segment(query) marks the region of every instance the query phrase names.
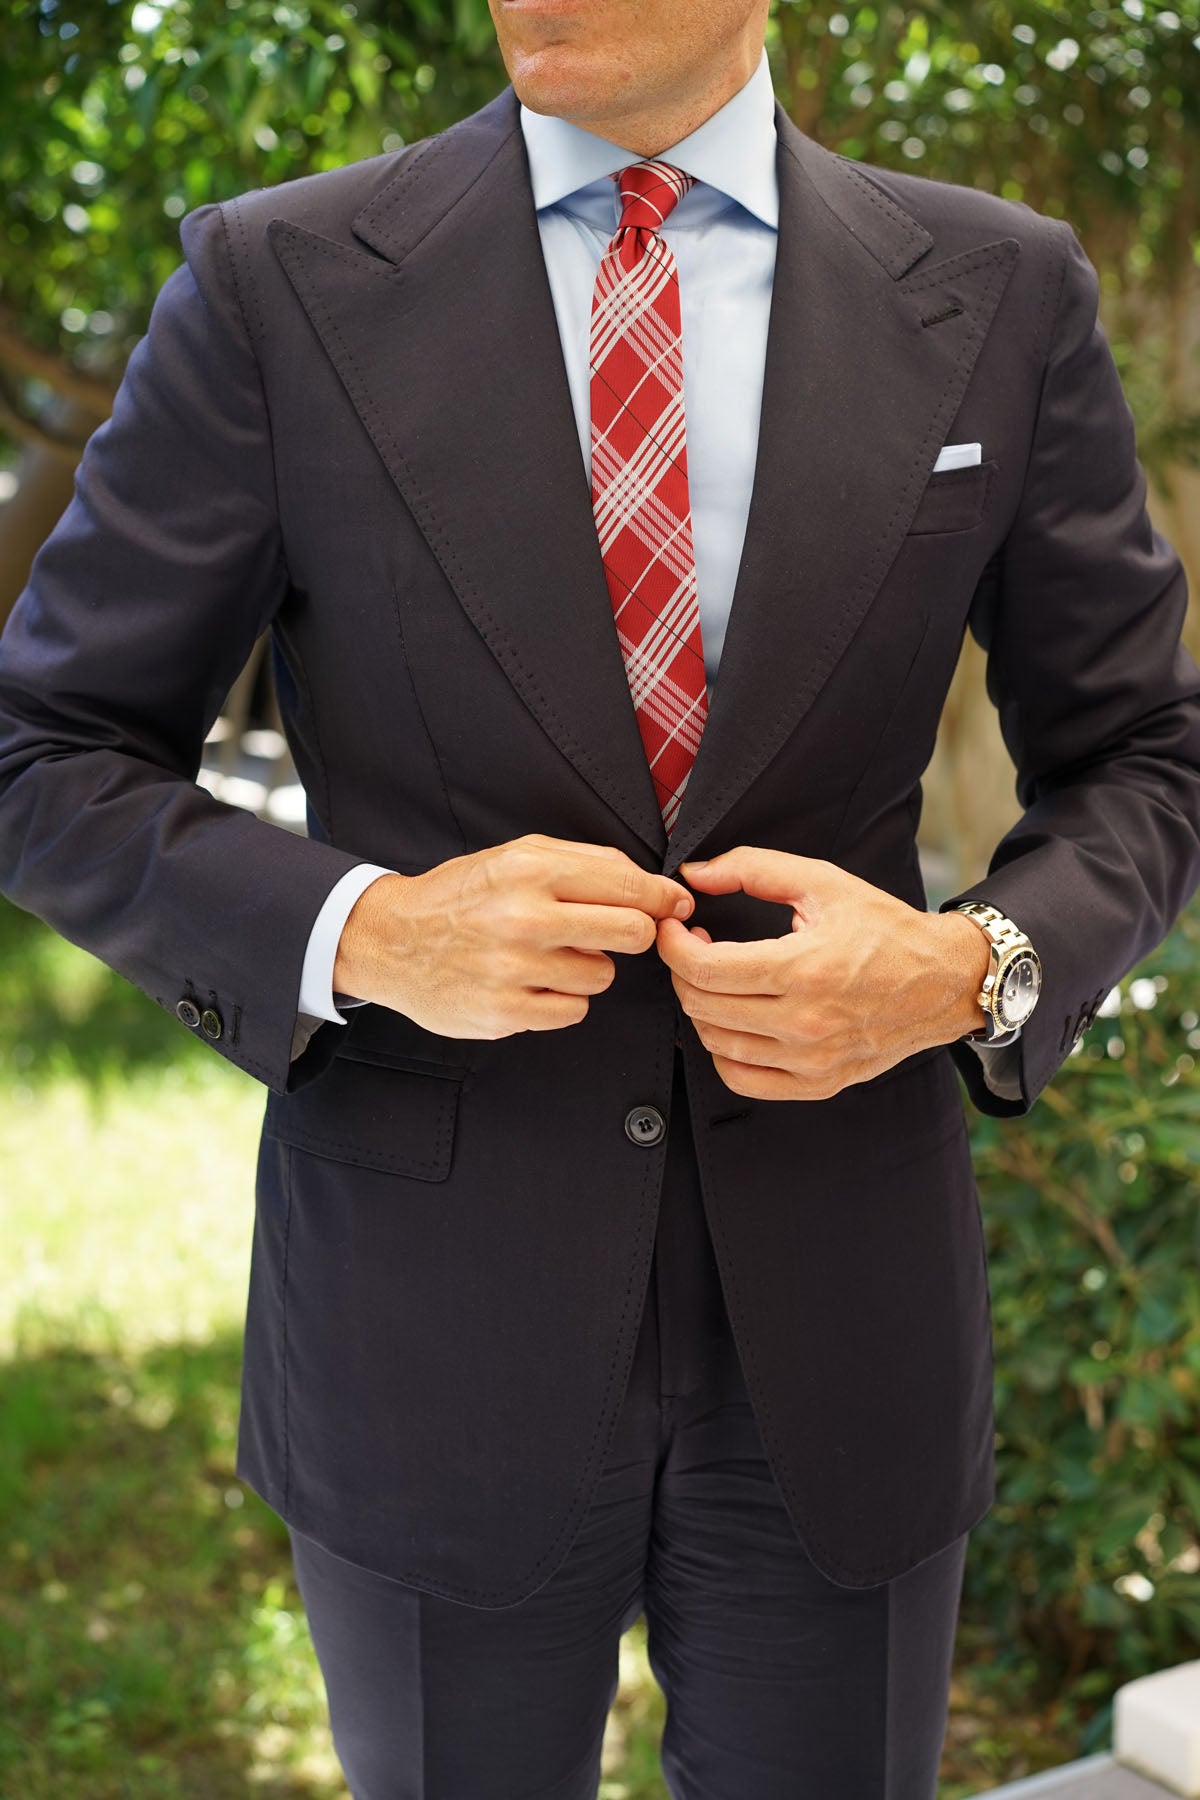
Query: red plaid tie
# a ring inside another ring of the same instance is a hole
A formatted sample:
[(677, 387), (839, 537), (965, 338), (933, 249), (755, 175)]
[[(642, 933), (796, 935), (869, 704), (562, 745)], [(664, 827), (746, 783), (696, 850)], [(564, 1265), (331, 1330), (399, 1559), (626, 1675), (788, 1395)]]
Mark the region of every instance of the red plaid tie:
[(622, 220), (602, 259), (594, 292), (590, 340), (592, 497), (603, 562), (634, 706), (667, 830), (674, 826), (706, 717), (707, 701), (687, 474), (679, 290), (675, 256), (657, 230), (694, 180), (664, 162), (638, 162), (619, 174)]

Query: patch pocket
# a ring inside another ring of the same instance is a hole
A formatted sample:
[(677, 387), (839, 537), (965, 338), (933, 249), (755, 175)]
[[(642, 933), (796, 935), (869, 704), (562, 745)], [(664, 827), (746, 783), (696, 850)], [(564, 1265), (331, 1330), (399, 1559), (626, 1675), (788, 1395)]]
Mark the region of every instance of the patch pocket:
[(993, 459), (969, 467), (941, 471), (931, 475), (919, 502), (908, 534), (957, 532), (970, 529), (979, 524), (986, 508), (994, 475), (998, 465)]
[(445, 1181), (450, 1173), (463, 1071), (424, 1065), (385, 1063), (340, 1054), (319, 1077), (291, 1094), (270, 1094), (263, 1123), (264, 1136), (330, 1160), (436, 1183)]

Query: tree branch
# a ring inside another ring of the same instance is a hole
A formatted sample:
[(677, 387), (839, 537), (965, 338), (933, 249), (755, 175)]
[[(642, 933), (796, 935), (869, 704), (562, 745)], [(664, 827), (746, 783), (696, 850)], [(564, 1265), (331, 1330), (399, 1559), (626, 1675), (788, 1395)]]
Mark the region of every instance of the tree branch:
[(1038, 1162), (1036, 1153), (1027, 1141), (1017, 1139), (1001, 1161), (1013, 1175), (1039, 1190), (1045, 1198), (1057, 1202), (1094, 1241), (1115, 1268), (1128, 1268), (1129, 1260), (1107, 1219), (1091, 1210), (1084, 1199), (1066, 1184), (1048, 1178)]
[(43, 381), (57, 393), (94, 414), (101, 421), (109, 415), (118, 383), (72, 369), (61, 356), (31, 343), (8, 315), (0, 314), (0, 360), (22, 376)]
[(15, 439), (35, 449), (51, 455), (73, 467), (78, 461), (90, 431), (82, 437), (57, 436), (32, 421), (14, 405), (2, 381), (0, 381), (0, 429)]

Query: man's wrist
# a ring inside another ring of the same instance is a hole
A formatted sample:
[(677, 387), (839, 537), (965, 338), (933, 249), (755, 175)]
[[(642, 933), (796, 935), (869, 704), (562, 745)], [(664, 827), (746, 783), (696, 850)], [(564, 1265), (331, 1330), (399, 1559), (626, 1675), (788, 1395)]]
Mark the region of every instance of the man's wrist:
[(947, 978), (946, 1042), (950, 1042), (984, 1030), (987, 1020), (978, 998), (990, 971), (991, 951), (985, 934), (965, 915), (952, 911), (931, 916), (939, 926)]
[(394, 951), (397, 894), (411, 879), (395, 873), (388, 873), (373, 881), (352, 907), (343, 927), (335, 958), (332, 984), (335, 991), (369, 1001), (374, 996), (388, 947)]
[(357, 864), (338, 880), (328, 894), (312, 926), (303, 962), (298, 1000), (298, 1013), (311, 1018), (338, 1023), (345, 1020), (340, 1008), (342, 996), (335, 992), (333, 974), (339, 942), (349, 914), (366, 889), (389, 873), (384, 867), (370, 864)]

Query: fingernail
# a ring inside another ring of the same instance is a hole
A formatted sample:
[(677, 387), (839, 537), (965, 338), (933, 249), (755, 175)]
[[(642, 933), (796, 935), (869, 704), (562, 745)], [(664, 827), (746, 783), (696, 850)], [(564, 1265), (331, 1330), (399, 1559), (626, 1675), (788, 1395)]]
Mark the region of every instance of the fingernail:
[(675, 904), (673, 916), (678, 919), (683, 920), (688, 918), (694, 910), (694, 902), (690, 896), (682, 896)]
[(680, 865), (681, 868), (700, 869), (707, 868), (709, 859), (694, 859), (686, 862)]

